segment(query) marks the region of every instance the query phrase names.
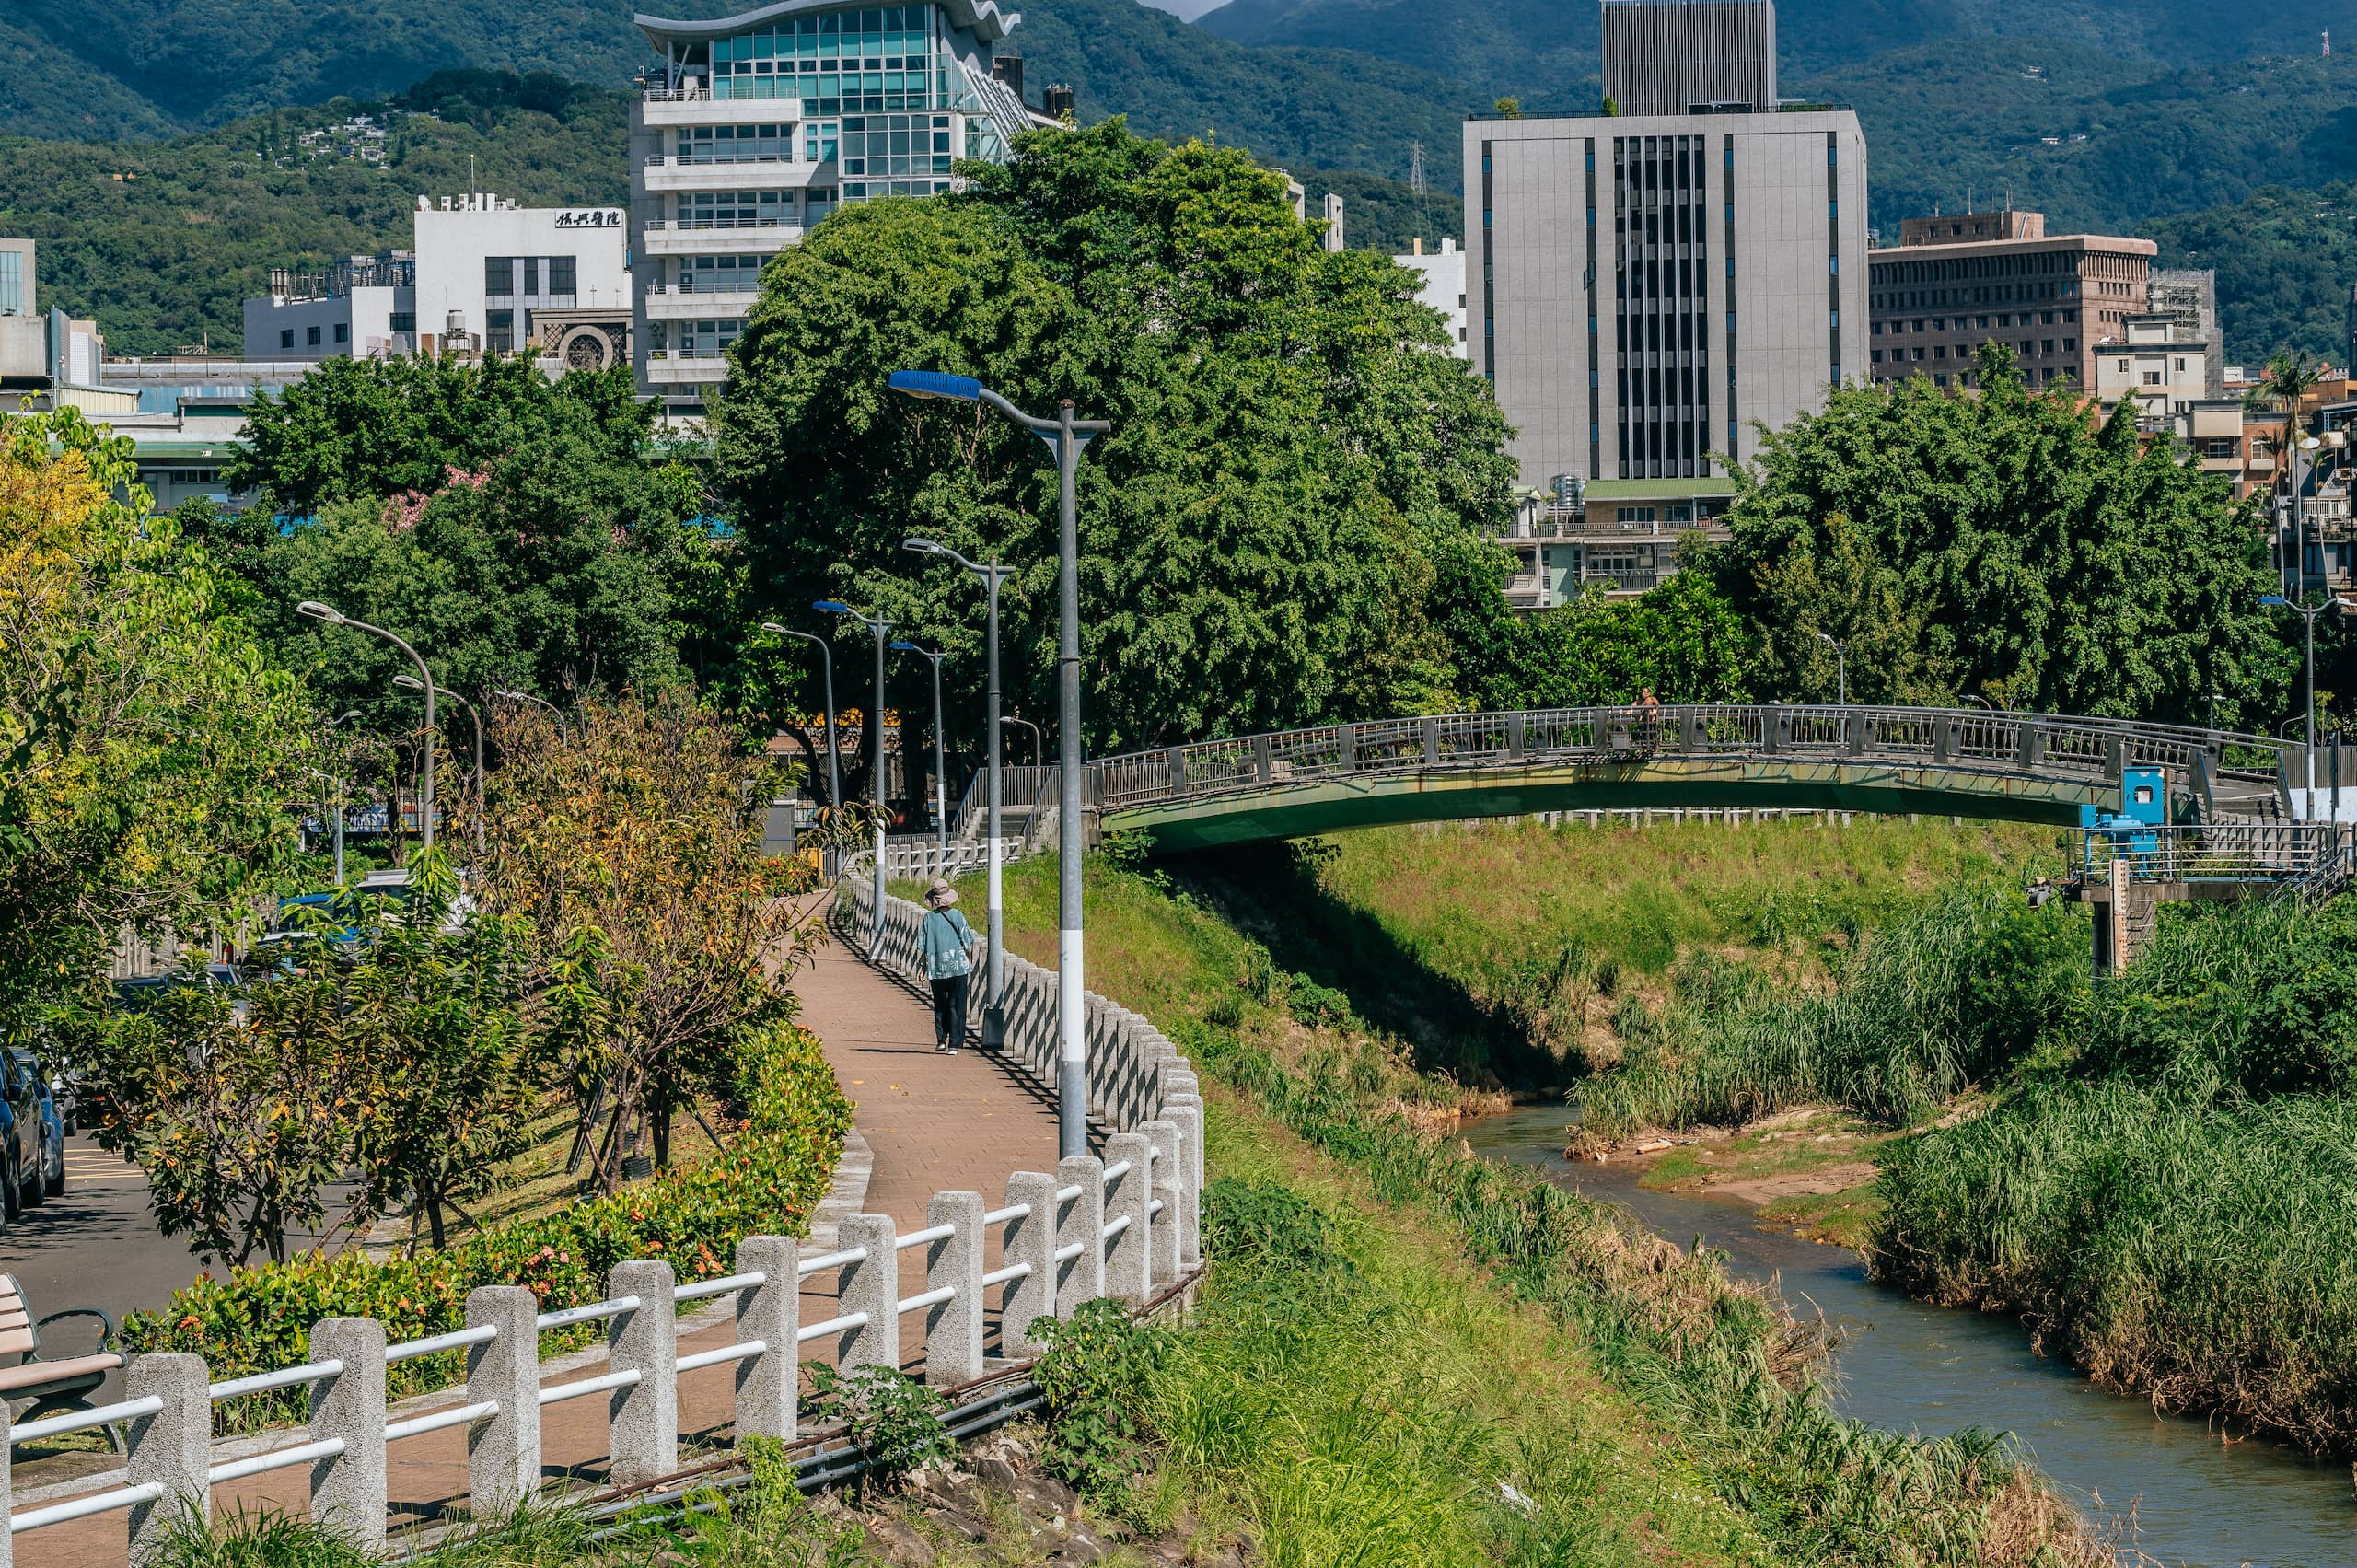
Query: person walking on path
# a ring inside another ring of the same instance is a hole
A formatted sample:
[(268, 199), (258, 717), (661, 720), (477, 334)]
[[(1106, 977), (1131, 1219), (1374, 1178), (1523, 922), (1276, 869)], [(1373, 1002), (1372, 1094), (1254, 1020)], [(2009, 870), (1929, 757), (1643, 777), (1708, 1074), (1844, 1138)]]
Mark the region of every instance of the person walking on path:
[(958, 895), (947, 881), (937, 878), (929, 886), (925, 900), (928, 909), (921, 929), (921, 947), (932, 993), (937, 1052), (955, 1054), (965, 1039), (973, 933), (964, 916), (955, 907)]

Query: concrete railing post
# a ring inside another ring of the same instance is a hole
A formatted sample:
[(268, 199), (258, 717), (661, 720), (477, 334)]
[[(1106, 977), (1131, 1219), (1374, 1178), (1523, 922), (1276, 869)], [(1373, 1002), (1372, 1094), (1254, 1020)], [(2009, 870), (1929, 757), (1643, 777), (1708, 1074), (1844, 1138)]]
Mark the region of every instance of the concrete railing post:
[(894, 1222), (888, 1216), (864, 1214), (847, 1217), (839, 1227), (839, 1247), (845, 1250), (864, 1249), (866, 1255), (859, 1262), (844, 1265), (840, 1272), (839, 1313), (844, 1316), (865, 1314), (866, 1322), (842, 1331), (839, 1340), (837, 1367), (847, 1373), (860, 1365), (899, 1366), (899, 1278)]
[(385, 1538), (387, 1500), (386, 1374), (387, 1328), (380, 1322), (366, 1318), (331, 1318), (314, 1324), (309, 1338), (311, 1360), (342, 1362), (343, 1372), (310, 1385), (309, 1435), (314, 1442), (342, 1439), (343, 1453), (314, 1462), (311, 1472), (310, 1520), (344, 1536), (367, 1551), (380, 1546)]
[(735, 1253), (735, 1270), (740, 1273), (761, 1273), (764, 1282), (737, 1293), (737, 1334), (738, 1342), (762, 1342), (765, 1351), (736, 1363), (735, 1430), (739, 1437), (753, 1435), (790, 1440), (795, 1436), (798, 1395), (799, 1246), (793, 1238), (775, 1236), (750, 1236), (740, 1240)]
[(610, 1319), (610, 1367), (614, 1373), (639, 1372), (639, 1381), (610, 1390), (610, 1399), (611, 1482), (631, 1487), (678, 1469), (678, 1407), (676, 1278), (669, 1262), (638, 1259), (615, 1264), (607, 1285), (611, 1296), (637, 1296), (640, 1305)]
[(1151, 1222), (1149, 1201), (1153, 1144), (1142, 1132), (1116, 1133), (1106, 1142), (1107, 1168), (1127, 1164), (1129, 1168), (1109, 1182), (1103, 1198), (1107, 1225), (1128, 1221), (1120, 1231), (1104, 1243), (1104, 1293), (1134, 1304), (1143, 1304), (1151, 1294), (1150, 1266)]
[(143, 1568), (159, 1557), (171, 1532), (184, 1518), (195, 1526), (209, 1523), (211, 1408), (208, 1370), (202, 1357), (182, 1353), (132, 1355), (123, 1374), (127, 1400), (161, 1399), (163, 1409), (130, 1423), (126, 1475), (130, 1485), (159, 1487), (159, 1495), (129, 1509), (129, 1560), (134, 1568)]
[(540, 1423), (538, 1399), (538, 1300), (530, 1290), (520, 1286), (479, 1286), (466, 1299), (467, 1327), (495, 1327), (496, 1338), (468, 1347), (467, 1402), (496, 1401), (496, 1412), (471, 1424), (469, 1434), (470, 1511), (476, 1521), (495, 1520), (531, 1500), (539, 1490), (540, 1475)]
[(1178, 1132), (1178, 1244), (1180, 1272), (1191, 1272), (1201, 1265), (1200, 1218), (1202, 1182), (1202, 1103), (1193, 1097), (1166, 1096), (1164, 1117), (1174, 1123)]
[(1060, 1160), (1056, 1173), (1060, 1188), (1078, 1187), (1078, 1195), (1058, 1205), (1056, 1249), (1061, 1254), (1077, 1246), (1077, 1253), (1065, 1259), (1056, 1267), (1055, 1316), (1068, 1320), (1080, 1305), (1105, 1295), (1103, 1235), (1104, 1213), (1104, 1162), (1092, 1156), (1076, 1156)]
[(1007, 1283), (1001, 1311), (1001, 1352), (1007, 1359), (1023, 1359), (1038, 1353), (1041, 1345), (1028, 1331), (1036, 1319), (1055, 1315), (1056, 1177), (1043, 1173), (1018, 1171), (1011, 1175), (1006, 1185), (1006, 1206), (1028, 1206), (1029, 1214), (1006, 1222), (1001, 1248), (1002, 1267), (1028, 1264), (1030, 1272)]
[(1180, 1276), (1178, 1240), (1181, 1208), (1179, 1172), (1179, 1132), (1177, 1123), (1165, 1116), (1143, 1123), (1139, 1130), (1155, 1152), (1149, 1197), (1164, 1204), (1150, 1231), (1149, 1267), (1151, 1283), (1155, 1288), (1173, 1283)]
[(928, 1204), (926, 1228), (953, 1225), (953, 1236), (929, 1243), (926, 1258), (926, 1292), (946, 1288), (956, 1293), (947, 1300), (931, 1305), (925, 1316), (925, 1383), (935, 1388), (950, 1388), (981, 1377), (983, 1372), (983, 1200), (978, 1191), (951, 1191), (934, 1194)]

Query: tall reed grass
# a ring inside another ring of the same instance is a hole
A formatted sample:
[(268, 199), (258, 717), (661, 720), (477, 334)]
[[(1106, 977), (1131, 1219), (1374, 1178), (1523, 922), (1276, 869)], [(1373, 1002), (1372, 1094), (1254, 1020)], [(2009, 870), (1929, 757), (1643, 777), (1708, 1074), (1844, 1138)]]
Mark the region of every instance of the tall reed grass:
[(1589, 1127), (1611, 1136), (1645, 1125), (1736, 1124), (1802, 1103), (1835, 1102), (1896, 1125), (1915, 1121), (1966, 1089), (1992, 1084), (2084, 1015), (2087, 1000), (2085, 922), (2056, 905), (2030, 911), (2017, 891), (1986, 887), (1950, 894), (1866, 937), (1837, 967), (1830, 990), (1818, 994), (1704, 955), (1691, 955), (1673, 975), (1669, 1000), (1659, 1007), (1625, 1004), (1614, 1022), (1631, 1051), (1620, 1066), (1589, 1080), (1581, 1091)]
[(1869, 1244), (1876, 1276), (1933, 1300), (2015, 1313), (2106, 1385), (2146, 1394), (2165, 1409), (2219, 1411), (2233, 1423), (2281, 1432), (2316, 1451), (2357, 1451), (2357, 912), (2338, 904), (2320, 912), (2269, 907), (2170, 918), (2128, 973), (2096, 989), (2079, 1052), (1976, 1121), (1898, 1142), (1885, 1152), (1880, 1186), (1887, 1206)]

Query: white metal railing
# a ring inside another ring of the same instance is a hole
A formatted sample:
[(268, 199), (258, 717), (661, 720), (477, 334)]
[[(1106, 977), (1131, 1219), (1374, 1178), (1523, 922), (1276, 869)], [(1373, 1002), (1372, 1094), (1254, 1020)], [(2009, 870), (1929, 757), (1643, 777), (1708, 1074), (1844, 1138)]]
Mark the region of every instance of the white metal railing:
[(648, 219), (644, 226), (646, 231), (693, 232), (739, 230), (762, 230), (800, 229), (805, 226), (800, 219), (718, 217), (705, 218)]
[(1469, 714), (1352, 724), (1199, 743), (1099, 759), (1087, 765), (1086, 798), (1095, 810), (1131, 810), (1342, 777), (1559, 761), (1622, 761), (1650, 757), (1825, 760), (1927, 764), (2010, 779), (2116, 782), (2124, 768), (2156, 768), (2170, 773), (2173, 786), (2196, 796), (2231, 780), (2246, 796), (2282, 794), (2283, 759), (2295, 753), (2293, 743), (2201, 728), (1980, 709), (1942, 710), (1877, 706), (1707, 704), (1653, 708), (1597, 707)]
[[(738, 1242), (731, 1274), (681, 1284), (668, 1261), (639, 1259), (614, 1266), (602, 1300), (544, 1311), (527, 1287), (486, 1284), (467, 1295), (464, 1328), (391, 1345), (376, 1321), (330, 1318), (310, 1326), (308, 1363), (214, 1383), (195, 1354), (134, 1354), (125, 1367), (126, 1400), (10, 1427), (10, 1445), (122, 1422), (129, 1435), (124, 1483), (23, 1513), (9, 1508), (9, 1469), (0, 1462), (0, 1505), (11, 1537), (108, 1513), (124, 1513), (134, 1568), (152, 1562), (181, 1507), (209, 1518), (211, 1489), (284, 1469), (310, 1467), (310, 1511), (373, 1551), (385, 1540), (389, 1446), (459, 1426), (468, 1428), (470, 1506), (487, 1517), (530, 1499), (541, 1484), (540, 1409), (607, 1395), (611, 1481), (625, 1487), (677, 1471), (679, 1376), (733, 1365), (737, 1434), (793, 1438), (797, 1418), (800, 1346), (831, 1339), (837, 1365), (902, 1365), (906, 1335), (921, 1339), (924, 1381), (949, 1388), (984, 1375), (987, 1319), (995, 1312), (1003, 1360), (1036, 1354), (1030, 1326), (1104, 1296), (1141, 1304), (1199, 1267), (1203, 1107), (1190, 1064), (1143, 1019), (1091, 996), (1091, 1100), (1107, 1132), (1104, 1156), (1062, 1159), (1052, 1171), (1014, 1173), (996, 1208), (974, 1191), (935, 1193), (922, 1225), (901, 1233), (889, 1216), (859, 1214), (842, 1221), (836, 1249), (807, 1257), (790, 1237), (755, 1235)], [(208, 1443), (216, 1402), (302, 1388), (309, 1418), (285, 1443), (214, 1462)], [(1051, 1088), (1055, 1058), (1053, 977), (1011, 958), (1008, 1052)], [(389, 1421), (387, 1369), (424, 1355), (467, 1353), (459, 1403)], [(607, 1372), (542, 1385), (541, 1334), (594, 1322), (607, 1325)], [(730, 1342), (681, 1353), (681, 1306), (734, 1295), (737, 1314)], [(904, 967), (913, 946), (915, 906), (888, 900), (886, 964)], [(804, 1324), (803, 1282), (831, 1272), (839, 1314)], [(901, 1295), (902, 1255), (922, 1252), (923, 1288)]]

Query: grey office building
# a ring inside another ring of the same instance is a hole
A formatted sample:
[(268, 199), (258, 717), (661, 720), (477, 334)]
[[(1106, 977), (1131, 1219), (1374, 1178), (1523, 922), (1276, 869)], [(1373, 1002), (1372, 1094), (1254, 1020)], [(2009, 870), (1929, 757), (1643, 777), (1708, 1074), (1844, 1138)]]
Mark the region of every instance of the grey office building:
[(1472, 356), (1517, 433), (1510, 445), (1527, 484), (1544, 485), (1560, 473), (1592, 479), (1659, 479), (1724, 474), (1725, 455), (1747, 460), (1759, 447), (1753, 420), (1773, 428), (1822, 406), (1829, 385), (1866, 370), (1866, 150), (1857, 117), (1847, 111), (1469, 121), (1466, 128), (1467, 250)]
[(1601, 19), (1603, 93), (1623, 116), (1677, 115), (1691, 112), (1771, 111), (1777, 103), (1775, 17), (1772, 0), (1604, 0)]

